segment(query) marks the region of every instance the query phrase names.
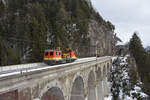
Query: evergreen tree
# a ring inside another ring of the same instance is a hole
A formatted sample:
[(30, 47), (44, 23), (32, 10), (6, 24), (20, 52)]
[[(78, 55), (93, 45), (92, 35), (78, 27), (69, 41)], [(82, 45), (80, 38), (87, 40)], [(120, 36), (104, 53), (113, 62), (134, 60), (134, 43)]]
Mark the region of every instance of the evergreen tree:
[(146, 52), (145, 51), (145, 50), (142, 45), (140, 38), (138, 37), (136, 33), (135, 32), (131, 40), (130, 41), (129, 50), (130, 48), (131, 55), (135, 58), (138, 68), (139, 73), (141, 77), (142, 80), (143, 78), (143, 76), (148, 68), (149, 68), (148, 63), (147, 59), (148, 61), (148, 56)]
[(149, 57), (147, 53), (143, 47), (140, 39), (137, 34), (138, 33), (134, 33), (131, 40), (130, 39), (129, 51), (130, 49), (130, 54), (134, 57), (138, 68), (138, 72), (140, 76), (141, 80), (144, 84), (144, 89), (147, 94), (150, 94), (150, 89), (149, 91), (150, 87), (149, 85), (150, 83), (149, 75), (150, 69), (150, 64), (149, 60), (150, 61)]
[(69, 43), (69, 34), (67, 34), (67, 31), (65, 29), (66, 26), (70, 24), (69, 21), (69, 16), (67, 12), (65, 10), (64, 5), (61, 1), (60, 3), (61, 7), (59, 11), (56, 16), (56, 21), (57, 19), (56, 24), (56, 34), (55, 34), (58, 40), (54, 41), (57, 43), (56, 46), (67, 47), (68, 47)]
[(1, 15), (1, 14), (4, 10), (4, 6), (1, 0), (0, 2), (0, 17)]
[(27, 33), (29, 40), (30, 51), (29, 60), (31, 62), (38, 62), (43, 60), (43, 54), (45, 49), (47, 45), (46, 39), (47, 27), (45, 15), (43, 9), (43, 7), (38, 3), (34, 3), (31, 7), (30, 9), (29, 7), (30, 16), (31, 16), (29, 28), (30, 29), (28, 33)]
[(8, 46), (7, 42), (0, 37), (0, 66), (8, 65), (19, 64), (21, 63), (20, 58), (15, 52), (12, 48), (8, 48)]

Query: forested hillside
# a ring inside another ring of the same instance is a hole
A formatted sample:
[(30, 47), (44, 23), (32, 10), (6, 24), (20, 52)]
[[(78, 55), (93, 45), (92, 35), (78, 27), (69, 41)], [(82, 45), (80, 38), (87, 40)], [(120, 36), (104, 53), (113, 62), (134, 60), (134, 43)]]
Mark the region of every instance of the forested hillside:
[[(102, 43), (103, 45), (99, 47), (105, 50), (109, 50), (109, 55), (112, 51), (112, 47), (113, 43), (112, 41), (107, 42), (108, 38), (113, 38), (113, 32), (115, 28), (111, 23), (104, 20), (103, 19), (98, 12), (95, 11), (92, 6), (91, 6), (84, 0), (3, 0), (5, 3), (0, 0), (0, 65), (6, 65), (23, 63), (32, 62), (39, 62), (43, 60), (43, 53), (46, 48), (55, 48), (59, 46), (63, 49), (68, 47), (74, 50), (80, 56), (81, 47), (85, 49), (90, 52), (92, 46), (90, 34), (92, 34), (93, 31), (90, 33), (89, 30), (92, 26), (88, 26), (94, 22), (91, 21), (95, 21), (97, 28), (93, 30), (98, 30), (100, 27), (102, 32), (103, 31), (105, 37)], [(107, 55), (108, 53), (102, 53)], [(98, 39), (101, 40), (103, 39)]]

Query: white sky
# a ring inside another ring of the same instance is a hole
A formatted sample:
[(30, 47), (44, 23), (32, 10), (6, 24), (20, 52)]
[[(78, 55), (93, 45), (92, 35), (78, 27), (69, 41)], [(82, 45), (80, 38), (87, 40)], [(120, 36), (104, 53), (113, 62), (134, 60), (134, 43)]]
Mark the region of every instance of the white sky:
[(91, 0), (92, 3), (94, 7), (100, 14), (105, 20), (109, 20), (110, 21), (115, 25), (116, 29), (115, 31), (120, 38), (125, 42), (129, 41), (134, 31), (138, 31), (139, 33), (139, 35), (142, 41), (144, 46), (150, 46), (150, 0)]

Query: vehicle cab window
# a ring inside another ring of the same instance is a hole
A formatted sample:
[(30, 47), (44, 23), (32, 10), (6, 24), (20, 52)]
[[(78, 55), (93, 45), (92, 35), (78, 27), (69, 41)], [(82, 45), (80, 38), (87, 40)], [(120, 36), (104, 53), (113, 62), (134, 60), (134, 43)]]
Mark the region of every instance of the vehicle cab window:
[(53, 56), (53, 52), (50, 52), (50, 56)]
[(45, 52), (45, 56), (48, 56), (48, 52)]

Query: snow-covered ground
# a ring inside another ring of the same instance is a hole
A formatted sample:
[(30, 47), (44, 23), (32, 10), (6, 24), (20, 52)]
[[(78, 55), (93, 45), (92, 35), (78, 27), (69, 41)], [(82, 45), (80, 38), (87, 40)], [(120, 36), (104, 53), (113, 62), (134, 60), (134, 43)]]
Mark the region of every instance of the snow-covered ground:
[(106, 96), (104, 99), (105, 100), (112, 100), (112, 95), (110, 93), (107, 98)]
[[(148, 95), (146, 95), (138, 85), (139, 84), (140, 84), (142, 83), (138, 81), (137, 85), (133, 85), (133, 86), (131, 85), (130, 80), (128, 65), (127, 58), (128, 60), (129, 55), (128, 55), (124, 57), (114, 57), (112, 61), (113, 61), (113, 68), (111, 72), (110, 81), (110, 85), (111, 91), (108, 96), (109, 97), (105, 97), (104, 100), (139, 100), (140, 97), (140, 100), (147, 100)], [(115, 97), (119, 99), (113, 99), (113, 95), (118, 95), (118, 97)]]

